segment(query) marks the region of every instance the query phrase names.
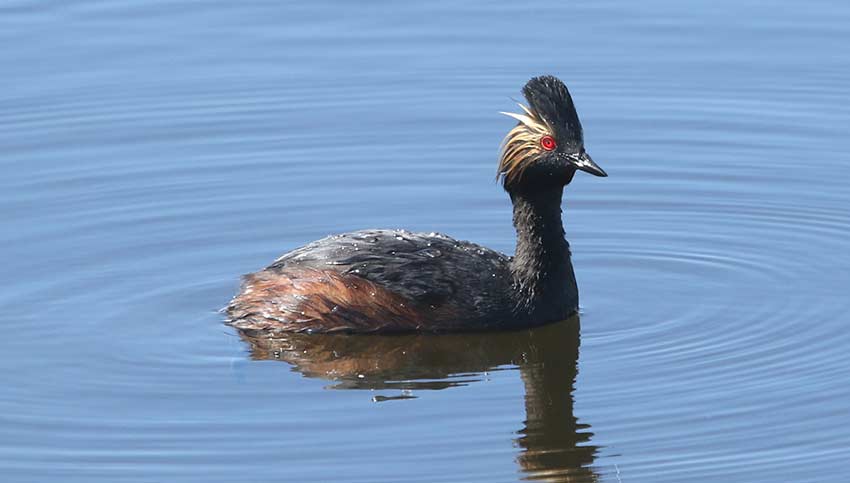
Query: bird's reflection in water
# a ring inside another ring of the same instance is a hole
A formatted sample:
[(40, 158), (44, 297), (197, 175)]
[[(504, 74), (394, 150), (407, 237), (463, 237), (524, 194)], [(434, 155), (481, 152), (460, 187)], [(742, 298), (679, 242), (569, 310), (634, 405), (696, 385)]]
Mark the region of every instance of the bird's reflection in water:
[(494, 333), (389, 335), (385, 336), (363, 335), (278, 334), (273, 338), (243, 333), (242, 338), (250, 344), (252, 357), (256, 359), (277, 359), (288, 363), (305, 376), (334, 381), (334, 389), (398, 389), (402, 394), (395, 396), (376, 396), (376, 400), (413, 398), (411, 391), (442, 389), (480, 380), (485, 372), (507, 365), (518, 366), (525, 389), (525, 421), (515, 441), (522, 450), (517, 459), (527, 479), (545, 481), (596, 481), (597, 477), (591, 469), (598, 448), (588, 443), (592, 435), (589, 425), (578, 423), (573, 413), (573, 389), (576, 376), (579, 347), (579, 319), (575, 317), (562, 322), (530, 330)]

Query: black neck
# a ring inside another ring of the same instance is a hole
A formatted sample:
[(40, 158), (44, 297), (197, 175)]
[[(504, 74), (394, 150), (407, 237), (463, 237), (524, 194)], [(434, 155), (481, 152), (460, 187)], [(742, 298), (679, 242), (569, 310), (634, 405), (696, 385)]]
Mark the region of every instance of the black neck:
[(566, 240), (561, 217), (561, 202), (563, 187), (557, 186), (536, 190), (510, 192), (513, 205), (513, 221), (517, 234), (516, 252), (511, 267), (516, 293), (516, 315), (530, 317), (537, 322), (544, 323), (565, 318), (577, 310), (578, 298), (575, 279), (570, 258), (569, 244)]

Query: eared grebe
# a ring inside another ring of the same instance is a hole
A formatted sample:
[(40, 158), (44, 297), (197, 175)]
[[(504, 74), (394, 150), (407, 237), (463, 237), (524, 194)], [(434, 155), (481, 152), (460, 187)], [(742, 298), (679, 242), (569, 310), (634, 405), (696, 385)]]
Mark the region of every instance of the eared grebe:
[(513, 203), (513, 221), (518, 237), (513, 258), (472, 243), (435, 233), (425, 234), (396, 230), (366, 230), (331, 236), (284, 254), (264, 270), (245, 276), (241, 291), (226, 308), (229, 324), (243, 331), (268, 334), (281, 331), (318, 332), (352, 332), (447, 331), (529, 327), (566, 319), (578, 310), (578, 292), (561, 219), (561, 194), (578, 169), (599, 176), (607, 175), (585, 152), (581, 124), (565, 84), (553, 76), (534, 77), (522, 88), (529, 107), (521, 105), (522, 113), (503, 113), (519, 121), (502, 142), (498, 172)]

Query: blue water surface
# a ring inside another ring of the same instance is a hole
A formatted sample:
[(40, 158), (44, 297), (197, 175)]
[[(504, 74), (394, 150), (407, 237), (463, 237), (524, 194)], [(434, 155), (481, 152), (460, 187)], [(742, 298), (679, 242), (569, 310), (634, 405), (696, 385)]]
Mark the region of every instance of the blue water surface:
[[(426, 2), (4, 1), (0, 6), (0, 267), (0, 476), (8, 482), (308, 482), (507, 482), (520, 480), (634, 482), (844, 482), (850, 457), (849, 299), (850, 179), (850, 4), (836, 0), (805, 2), (722, 1)], [(610, 176), (604, 179), (579, 174), (566, 191), (563, 214), (582, 296), (580, 346), (576, 320), (521, 333), (357, 338), (293, 337), (275, 341), (249, 340), (224, 325), (219, 310), (237, 290), (241, 274), (259, 269), (287, 250), (331, 233), (373, 227), (442, 232), (511, 253), (514, 241), (509, 199), (494, 181), (498, 144), (513, 122), (497, 112), (512, 110), (528, 77), (554, 73), (568, 83), (583, 123), (588, 150)]]

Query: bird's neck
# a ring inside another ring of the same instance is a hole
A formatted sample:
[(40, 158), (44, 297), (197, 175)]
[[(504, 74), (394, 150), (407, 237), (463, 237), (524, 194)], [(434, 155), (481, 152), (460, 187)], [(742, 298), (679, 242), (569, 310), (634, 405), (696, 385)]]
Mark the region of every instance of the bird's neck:
[(516, 252), (511, 264), (516, 300), (516, 315), (530, 317), (538, 322), (543, 323), (566, 318), (578, 309), (578, 296), (573, 268), (571, 263), (569, 245), (565, 237), (561, 216), (561, 202), (563, 187), (559, 186), (532, 191), (510, 192), (513, 205), (513, 221), (517, 234)]

